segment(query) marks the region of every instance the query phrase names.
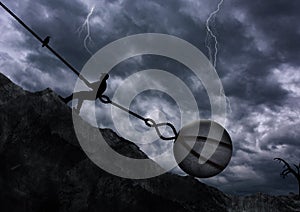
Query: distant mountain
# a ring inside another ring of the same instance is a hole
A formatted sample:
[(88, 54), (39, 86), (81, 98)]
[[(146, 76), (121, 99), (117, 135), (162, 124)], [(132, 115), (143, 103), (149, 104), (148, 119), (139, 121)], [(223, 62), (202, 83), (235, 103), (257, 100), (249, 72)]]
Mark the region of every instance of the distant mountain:
[[(276, 197), (260, 194), (247, 197), (240, 197), (227, 195), (216, 189), (201, 183), (192, 177), (183, 177), (168, 173), (146, 180), (131, 180), (114, 176), (100, 169), (90, 161), (80, 147), (74, 132), (71, 109), (62, 102), (54, 92), (49, 89), (40, 92), (32, 93), (26, 91), (14, 84), (0, 73), (0, 211), (110, 211), (219, 211), (300, 211), (300, 203), (295, 196), (288, 196)], [(102, 134), (108, 143), (121, 154), (136, 158), (148, 158), (135, 144), (120, 137), (110, 129), (101, 129)]]

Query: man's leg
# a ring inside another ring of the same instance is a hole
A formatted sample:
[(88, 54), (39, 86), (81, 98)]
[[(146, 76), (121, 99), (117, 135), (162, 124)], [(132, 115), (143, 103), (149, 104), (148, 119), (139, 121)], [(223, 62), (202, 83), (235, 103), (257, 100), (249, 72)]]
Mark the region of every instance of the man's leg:
[(78, 99), (77, 108), (75, 110), (76, 113), (79, 114), (84, 100), (95, 100), (94, 94), (93, 91), (82, 91), (74, 93), (74, 98)]
[(67, 103), (73, 99), (73, 98), (78, 99), (77, 108), (75, 110), (76, 113), (79, 114), (84, 100), (95, 100), (95, 98), (96, 94), (92, 91), (79, 91), (81, 92), (76, 92), (65, 98), (59, 96), (60, 99), (66, 103)]
[(65, 98), (64, 98), (60, 96), (59, 97), (61, 100), (67, 104), (69, 102), (73, 99), (73, 94), (71, 94), (71, 95)]
[(74, 109), (74, 110), (78, 115), (80, 112), (80, 110), (82, 106), (84, 100), (82, 99), (78, 99), (77, 108)]

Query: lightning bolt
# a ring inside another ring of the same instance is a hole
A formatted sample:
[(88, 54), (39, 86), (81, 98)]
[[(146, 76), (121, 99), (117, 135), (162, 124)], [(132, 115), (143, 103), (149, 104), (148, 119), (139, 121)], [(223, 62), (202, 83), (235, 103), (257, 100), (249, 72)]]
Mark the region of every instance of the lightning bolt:
[(79, 30), (77, 30), (81, 36), (81, 33), (82, 35), (84, 29), (86, 29), (87, 30), (86, 35), (84, 39), (84, 46), (87, 51), (90, 55), (93, 55), (92, 51), (89, 49), (88, 45), (91, 43), (93, 43), (93, 41), (91, 37), (90, 24), (90, 18), (93, 14), (95, 7), (96, 6), (93, 6), (90, 11), (85, 20), (82, 26), (77, 29)]
[[(218, 42), (217, 35), (213, 32), (213, 28), (215, 32), (216, 25), (215, 27), (215, 21), (217, 13), (219, 12), (224, 1), (225, 0), (220, 0), (217, 6), (216, 10), (212, 11), (206, 21), (206, 26), (207, 34), (205, 42), (206, 46), (208, 50), (209, 59), (215, 68), (216, 68), (217, 57), (218, 51)], [(223, 87), (220, 91), (220, 94), (225, 97), (227, 104), (228, 107), (227, 110), (230, 114), (232, 111), (231, 106), (229, 98), (225, 95), (225, 94)], [(212, 50), (212, 40), (214, 41), (214, 45), (213, 46), (214, 50)]]
[[(215, 28), (215, 17), (218, 12), (219, 12), (224, 0), (220, 0), (220, 1), (217, 6), (217, 9), (210, 13), (210, 14), (207, 20), (206, 21), (206, 26), (207, 34), (205, 43), (208, 50), (209, 56), (209, 58), (214, 67), (216, 67), (216, 63), (218, 51), (218, 41), (217, 37), (214, 33), (211, 28), (210, 23), (212, 23), (214, 28)], [(211, 40), (215, 41), (214, 42), (214, 54), (211, 46)]]

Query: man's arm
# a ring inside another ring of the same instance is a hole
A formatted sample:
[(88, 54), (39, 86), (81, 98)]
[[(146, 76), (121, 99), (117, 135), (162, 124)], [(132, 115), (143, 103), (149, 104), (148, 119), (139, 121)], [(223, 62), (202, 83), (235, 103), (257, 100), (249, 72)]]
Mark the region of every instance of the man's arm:
[(97, 90), (99, 87), (101, 82), (99, 81), (95, 81), (97, 82), (89, 83), (91, 84), (87, 87), (89, 87), (93, 90)]

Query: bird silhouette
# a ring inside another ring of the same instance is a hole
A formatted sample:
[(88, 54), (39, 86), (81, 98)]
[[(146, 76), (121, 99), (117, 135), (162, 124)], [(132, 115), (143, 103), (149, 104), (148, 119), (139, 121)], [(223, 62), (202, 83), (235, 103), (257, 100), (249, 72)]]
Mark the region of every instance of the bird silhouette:
[(48, 36), (43, 40), (42, 44), (42, 48), (43, 47), (49, 44), (50, 38), (50, 36)]

